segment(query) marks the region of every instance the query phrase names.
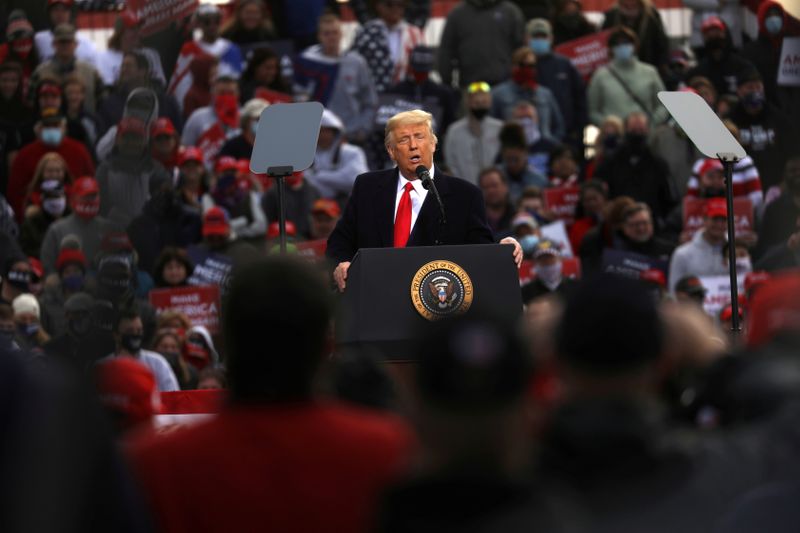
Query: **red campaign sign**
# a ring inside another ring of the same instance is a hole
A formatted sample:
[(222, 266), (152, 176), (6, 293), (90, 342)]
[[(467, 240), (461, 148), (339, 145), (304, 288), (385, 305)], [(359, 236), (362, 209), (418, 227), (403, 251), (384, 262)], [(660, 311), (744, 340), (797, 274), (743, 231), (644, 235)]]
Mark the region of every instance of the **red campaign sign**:
[(558, 219), (565, 220), (566, 224), (570, 225), (574, 222), (575, 212), (579, 199), (580, 189), (577, 187), (560, 187), (544, 189), (544, 201), (545, 207), (554, 213)]
[(215, 285), (203, 285), (199, 286), (191, 286), (168, 289), (154, 289), (149, 292), (149, 301), (158, 314), (168, 310), (174, 310), (186, 314), (192, 324), (205, 326), (213, 334), (219, 333), (220, 309), (220, 294), (219, 287)]
[(140, 36), (146, 36), (157, 32), (167, 27), (171, 22), (191, 16), (198, 6), (200, 0), (128, 0), (126, 9), (135, 15), (135, 19), (142, 22), (138, 32)]
[(318, 239), (320, 240), (305, 241), (297, 243), (296, 246), (299, 255), (304, 257), (319, 258), (324, 258), (327, 245), (327, 239)]
[[(697, 231), (703, 227), (704, 211), (707, 200), (693, 197), (685, 197), (683, 205), (683, 233), (686, 234), (687, 238), (691, 238)], [(735, 230), (737, 235), (743, 235), (752, 234), (754, 230), (754, 212), (751, 200), (748, 198), (734, 198), (734, 220)]]
[[(562, 258), (562, 275), (568, 278), (581, 279), (581, 268), (579, 258)], [(519, 272), (520, 285), (523, 285), (531, 281), (535, 278), (534, 268), (534, 260), (524, 260), (519, 268), (518, 274)]]
[(609, 62), (607, 44), (607, 40), (612, 30), (606, 30), (601, 32), (577, 39), (565, 42), (554, 48), (554, 51), (569, 58), (575, 67), (586, 82), (590, 79), (595, 70)]

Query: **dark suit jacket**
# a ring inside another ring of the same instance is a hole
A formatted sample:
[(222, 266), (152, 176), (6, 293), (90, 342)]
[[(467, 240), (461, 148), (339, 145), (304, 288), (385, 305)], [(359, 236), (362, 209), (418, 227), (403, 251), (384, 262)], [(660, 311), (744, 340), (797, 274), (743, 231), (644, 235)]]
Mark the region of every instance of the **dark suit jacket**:
[[(394, 169), (365, 173), (358, 176), (343, 215), (328, 240), (326, 255), (337, 262), (351, 261), (357, 250), (363, 248), (393, 247), (394, 213), (397, 191), (398, 169)], [(441, 244), (451, 245), (470, 244), (484, 244), (496, 242), (487, 222), (484, 201), (479, 189), (467, 181), (446, 175), (437, 168), (434, 174), (434, 180), (443, 202), (448, 222), (441, 232)], [(439, 234), (439, 209), (432, 191), (426, 196), (408, 241), (408, 246), (433, 246)]]

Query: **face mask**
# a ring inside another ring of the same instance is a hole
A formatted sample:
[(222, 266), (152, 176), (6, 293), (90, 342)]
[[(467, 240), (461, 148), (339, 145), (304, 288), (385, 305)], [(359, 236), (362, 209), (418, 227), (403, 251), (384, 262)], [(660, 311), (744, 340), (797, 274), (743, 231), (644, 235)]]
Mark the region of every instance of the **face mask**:
[(43, 210), (52, 216), (55, 217), (61, 216), (64, 212), (66, 208), (66, 197), (59, 197), (57, 198), (49, 198), (42, 201), (42, 206)]
[(136, 354), (140, 351), (142, 343), (142, 335), (132, 334), (125, 334), (121, 336), (120, 343), (123, 349), (132, 354)]
[(107, 276), (103, 276), (98, 279), (98, 282), (104, 293), (108, 295), (111, 298), (115, 300), (125, 295), (130, 288), (131, 284), (130, 278), (126, 277), (113, 278)]
[(75, 274), (62, 278), (61, 282), (63, 288), (67, 290), (72, 292), (76, 292), (83, 288), (84, 282), (84, 276), (81, 274)]
[(724, 37), (715, 37), (705, 41), (705, 46), (707, 50), (712, 51), (722, 50), (725, 46), (726, 42)]
[(67, 321), (67, 325), (68, 329), (74, 336), (78, 337), (82, 337), (89, 333), (91, 326), (91, 319), (88, 315), (83, 317), (73, 318)]
[(612, 53), (615, 61), (623, 63), (627, 63), (632, 61), (634, 57), (635, 49), (633, 43), (625, 43), (616, 45), (612, 49)]
[(800, 195), (800, 176), (795, 177), (786, 177), (785, 181), (787, 189), (794, 195), (796, 196)]
[(765, 96), (763, 92), (759, 91), (755, 91), (747, 94), (743, 96), (742, 101), (744, 106), (750, 109), (758, 110), (762, 107), (765, 101)]
[(767, 16), (764, 21), (764, 25), (767, 32), (773, 35), (776, 35), (780, 33), (783, 27), (783, 17), (777, 15)]
[(551, 44), (549, 39), (545, 38), (533, 38), (529, 41), (529, 45), (536, 55), (545, 55), (550, 53), (551, 49)]
[(35, 323), (30, 324), (18, 324), (18, 330), (21, 335), (25, 337), (33, 337), (38, 333), (39, 329), (39, 324)]
[(13, 271), (13, 270), (8, 273), (7, 282), (13, 287), (24, 292), (28, 292), (30, 283), (30, 273), (23, 271)]
[(536, 69), (534, 67), (526, 66), (515, 66), (512, 70), (512, 78), (514, 82), (520, 85), (534, 89), (537, 85)]
[(752, 271), (752, 263), (750, 257), (743, 257), (739, 258), (735, 261), (737, 272), (747, 273)]
[(534, 270), (537, 276), (544, 284), (552, 287), (560, 283), (562, 276), (562, 265), (560, 261), (554, 264), (546, 266), (540, 265), (535, 266)]
[(531, 117), (526, 117), (518, 120), (518, 122), (522, 127), (525, 133), (526, 141), (529, 146), (534, 144), (540, 140), (541, 134), (538, 126)]
[(618, 147), (619, 143), (619, 136), (615, 134), (611, 134), (613, 135), (608, 135), (603, 138), (603, 147), (604, 151), (608, 152), (612, 152)]
[(539, 241), (539, 237), (533, 234), (529, 234), (519, 239), (519, 242), (525, 256), (530, 256), (535, 248)]
[(633, 151), (640, 151), (644, 149), (646, 143), (647, 137), (645, 134), (638, 132), (630, 132), (625, 134), (626, 143), (630, 146)]
[(232, 94), (220, 94), (215, 96), (214, 105), (216, 115), (223, 124), (230, 128), (237, 128), (239, 124), (239, 114), (237, 97)]
[(708, 198), (725, 197), (726, 193), (725, 188), (720, 188), (706, 187), (701, 190), (700, 196), (703, 198)]
[(489, 112), (489, 108), (472, 108), (471, 107), (470, 112), (474, 118), (480, 121), (484, 119), (488, 114)]
[(74, 210), (77, 216), (83, 219), (90, 220), (97, 216), (100, 206), (99, 197), (92, 200), (84, 199), (80, 199), (74, 202)]
[(41, 141), (45, 144), (49, 146), (58, 146), (61, 144), (63, 137), (63, 133), (61, 128), (54, 128), (49, 127), (41, 129)]
[(11, 43), (12, 49), (17, 56), (24, 60), (28, 57), (33, 47), (33, 40), (29, 38), (22, 39), (16, 40)]

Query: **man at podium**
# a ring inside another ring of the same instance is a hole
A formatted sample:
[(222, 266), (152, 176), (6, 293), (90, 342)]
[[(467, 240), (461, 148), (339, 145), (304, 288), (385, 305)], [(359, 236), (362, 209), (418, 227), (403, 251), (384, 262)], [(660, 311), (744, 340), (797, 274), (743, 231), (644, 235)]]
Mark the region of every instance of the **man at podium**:
[[(350, 262), (359, 248), (478, 244), (487, 244), (496, 242), (487, 222), (483, 198), (479, 189), (465, 180), (446, 175), (433, 166), (433, 156), (438, 140), (432, 129), (432, 114), (418, 109), (399, 113), (390, 118), (386, 125), (385, 146), (396, 167), (392, 169), (364, 173), (357, 177), (343, 215), (328, 240), (326, 255), (338, 264), (334, 272), (334, 278), (340, 291), (344, 290)], [(513, 259), (519, 266), (522, 259), (522, 251), (518, 242), (510, 237), (499, 241), (504, 244), (514, 244)], [(432, 184), (427, 188), (423, 185), (429, 179)], [(441, 207), (435, 193), (436, 189), (441, 199)], [(442, 223), (442, 208), (447, 222)]]

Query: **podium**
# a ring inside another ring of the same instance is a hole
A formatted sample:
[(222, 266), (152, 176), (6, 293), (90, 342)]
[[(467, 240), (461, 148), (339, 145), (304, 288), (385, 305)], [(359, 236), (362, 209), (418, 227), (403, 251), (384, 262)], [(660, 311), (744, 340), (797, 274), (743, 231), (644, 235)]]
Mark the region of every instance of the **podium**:
[(478, 245), (362, 249), (357, 252), (348, 271), (347, 288), (340, 299), (336, 325), (337, 343), (344, 349), (365, 349), (376, 352), (389, 361), (415, 361), (414, 342), (417, 335), (430, 321), (466, 313), (497, 317), (505, 321), (516, 321), (521, 317), (522, 309), (518, 272), (512, 257), (512, 245), (484, 244)]

